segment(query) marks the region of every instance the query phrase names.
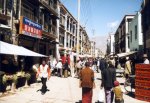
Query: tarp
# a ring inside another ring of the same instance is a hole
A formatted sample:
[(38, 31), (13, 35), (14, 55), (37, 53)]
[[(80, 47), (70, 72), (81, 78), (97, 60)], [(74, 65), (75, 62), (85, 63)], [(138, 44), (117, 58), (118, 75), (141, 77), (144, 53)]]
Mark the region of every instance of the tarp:
[(42, 57), (47, 57), (47, 56), (37, 53), (33, 51), (27, 49), (23, 47), (15, 45), (0, 41), (0, 54), (4, 54), (15, 55), (28, 56)]
[(119, 57), (124, 57), (128, 56), (137, 52), (138, 51), (130, 51), (132, 52), (120, 53), (116, 55)]

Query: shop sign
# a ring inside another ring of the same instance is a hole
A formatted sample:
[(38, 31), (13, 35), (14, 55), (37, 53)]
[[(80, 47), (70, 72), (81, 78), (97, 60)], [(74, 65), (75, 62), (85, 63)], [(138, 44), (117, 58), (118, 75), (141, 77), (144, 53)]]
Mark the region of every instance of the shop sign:
[(20, 19), (20, 23), (19, 34), (22, 34), (34, 37), (39, 38), (43, 37), (42, 36), (42, 25), (39, 24), (34, 22), (26, 17), (21, 16)]

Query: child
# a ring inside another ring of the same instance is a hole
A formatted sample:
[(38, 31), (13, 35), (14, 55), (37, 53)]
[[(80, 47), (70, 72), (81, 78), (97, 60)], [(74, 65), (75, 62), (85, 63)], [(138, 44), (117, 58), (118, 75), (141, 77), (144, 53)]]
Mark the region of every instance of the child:
[(120, 86), (118, 81), (115, 81), (114, 83), (114, 87), (115, 86), (113, 90), (115, 95), (115, 103), (124, 103), (123, 94), (123, 93)]

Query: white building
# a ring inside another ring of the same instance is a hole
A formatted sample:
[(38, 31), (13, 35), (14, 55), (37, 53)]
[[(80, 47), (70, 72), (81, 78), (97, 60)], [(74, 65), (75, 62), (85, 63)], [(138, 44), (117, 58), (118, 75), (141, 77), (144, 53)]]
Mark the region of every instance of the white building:
[(135, 51), (144, 49), (143, 48), (143, 36), (141, 24), (141, 14), (142, 13), (138, 12), (137, 13), (129, 25), (129, 45), (130, 51)]
[(115, 43), (114, 34), (110, 34), (110, 35), (107, 40), (107, 54), (110, 55), (115, 53), (115, 49), (114, 44)]

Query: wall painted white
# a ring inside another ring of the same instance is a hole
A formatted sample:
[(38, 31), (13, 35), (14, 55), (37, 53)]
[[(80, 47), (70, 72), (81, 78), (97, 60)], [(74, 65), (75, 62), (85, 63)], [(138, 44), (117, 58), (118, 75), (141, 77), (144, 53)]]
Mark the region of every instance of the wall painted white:
[[(140, 45), (143, 45), (143, 37), (141, 23), (141, 14), (142, 13), (138, 12), (137, 13), (132, 21), (129, 25), (129, 33), (130, 37), (129, 35), (130, 50), (132, 51), (139, 50), (140, 49)], [(137, 38), (135, 38), (135, 26), (137, 26)]]

